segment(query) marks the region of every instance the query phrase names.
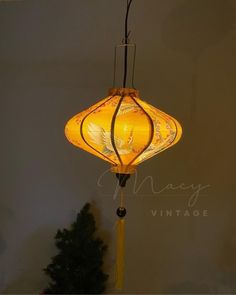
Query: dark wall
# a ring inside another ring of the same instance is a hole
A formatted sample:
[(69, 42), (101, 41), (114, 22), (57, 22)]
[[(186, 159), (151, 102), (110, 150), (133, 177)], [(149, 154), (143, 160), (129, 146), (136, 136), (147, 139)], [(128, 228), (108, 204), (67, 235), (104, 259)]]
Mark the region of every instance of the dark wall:
[[(236, 56), (235, 0), (134, 0), (130, 18), (133, 41), (137, 43), (137, 55), (135, 81), (143, 99), (177, 118), (182, 123), (184, 134), (182, 140), (174, 147), (139, 166), (136, 184), (134, 176), (127, 187), (126, 284), (124, 292), (129, 293), (236, 293), (235, 183), (235, 128)], [(41, 271), (55, 252), (53, 237), (57, 228), (67, 226), (86, 201), (93, 201), (100, 212), (99, 226), (112, 235), (108, 240), (110, 247), (106, 264), (110, 271), (109, 293), (113, 291), (114, 237), (115, 211), (119, 201), (113, 198), (116, 183), (114, 175), (108, 173), (101, 179), (102, 187), (97, 184), (98, 177), (109, 167), (100, 160), (75, 148), (67, 142), (64, 136), (64, 125), (71, 116), (106, 96), (108, 90), (112, 85), (113, 47), (122, 40), (125, 1), (111, 0), (31, 0), (27, 1), (0, 1), (0, 34), (1, 150), (0, 241), (0, 289), (6, 293), (38, 293), (45, 287), (46, 279)], [(151, 177), (137, 191), (137, 187), (147, 175)], [(150, 179), (154, 180), (154, 192), (151, 186)]]

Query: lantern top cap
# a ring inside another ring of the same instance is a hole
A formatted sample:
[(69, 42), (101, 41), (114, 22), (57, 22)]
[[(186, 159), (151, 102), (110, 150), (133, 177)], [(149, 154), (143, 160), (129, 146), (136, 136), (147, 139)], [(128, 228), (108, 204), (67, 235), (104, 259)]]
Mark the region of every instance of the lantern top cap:
[(130, 96), (139, 97), (139, 91), (135, 89), (131, 88), (112, 88), (110, 89), (109, 90), (109, 95), (116, 96), (114, 95), (123, 96)]

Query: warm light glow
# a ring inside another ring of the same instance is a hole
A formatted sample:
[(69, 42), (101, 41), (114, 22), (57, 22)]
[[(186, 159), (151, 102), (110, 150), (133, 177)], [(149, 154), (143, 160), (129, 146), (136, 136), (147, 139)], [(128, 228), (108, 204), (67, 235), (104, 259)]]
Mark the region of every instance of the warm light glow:
[(107, 161), (112, 164), (112, 171), (120, 173), (131, 173), (135, 171), (135, 167), (140, 163), (150, 158), (177, 143), (181, 137), (182, 129), (177, 120), (168, 115), (138, 98), (138, 91), (126, 88), (112, 89), (108, 97), (100, 101), (86, 110), (76, 115), (67, 122), (65, 129), (65, 133), (67, 138), (72, 144), (89, 152)]

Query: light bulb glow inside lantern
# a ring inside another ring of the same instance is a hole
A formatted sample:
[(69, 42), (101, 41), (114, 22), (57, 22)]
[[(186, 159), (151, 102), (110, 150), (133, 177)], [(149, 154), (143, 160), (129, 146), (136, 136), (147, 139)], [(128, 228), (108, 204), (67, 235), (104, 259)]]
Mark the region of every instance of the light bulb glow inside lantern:
[(130, 88), (114, 88), (110, 90), (109, 96), (94, 105), (71, 118), (66, 125), (65, 130), (66, 137), (72, 144), (93, 154), (112, 164), (112, 171), (118, 173), (125, 173), (129, 174), (134, 172), (137, 165), (170, 147), (179, 141), (183, 130), (177, 120), (140, 99), (137, 90)]

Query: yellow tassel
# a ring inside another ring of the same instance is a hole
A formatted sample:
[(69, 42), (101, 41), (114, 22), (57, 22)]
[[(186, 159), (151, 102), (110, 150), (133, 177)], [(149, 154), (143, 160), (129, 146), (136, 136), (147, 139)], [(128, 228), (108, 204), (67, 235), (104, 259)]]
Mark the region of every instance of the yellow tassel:
[(124, 218), (120, 218), (117, 222), (117, 242), (116, 265), (116, 282), (115, 287), (120, 290), (123, 288), (124, 276), (124, 262), (125, 242), (125, 222)]

